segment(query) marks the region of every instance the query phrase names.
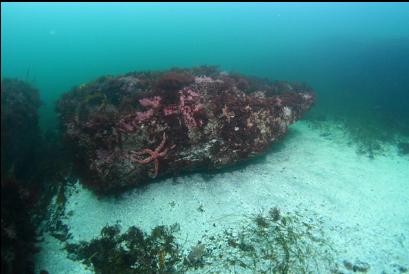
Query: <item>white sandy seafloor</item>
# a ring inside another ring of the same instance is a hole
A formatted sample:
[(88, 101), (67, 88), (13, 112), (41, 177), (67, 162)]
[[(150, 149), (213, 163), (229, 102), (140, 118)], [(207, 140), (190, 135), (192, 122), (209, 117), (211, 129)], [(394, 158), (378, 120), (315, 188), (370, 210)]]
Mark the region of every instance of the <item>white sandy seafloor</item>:
[[(359, 261), (368, 263), (370, 267), (368, 273), (399, 273), (399, 266), (409, 267), (409, 157), (399, 156), (394, 146), (386, 147), (384, 154), (371, 159), (366, 156), (357, 154), (354, 146), (348, 145), (348, 139), (336, 125), (328, 125), (327, 130), (311, 127), (308, 122), (300, 121), (293, 125), (282, 143), (274, 147), (265, 157), (236, 169), (218, 173), (208, 178), (200, 174), (168, 179), (149, 185), (143, 189), (131, 190), (120, 197), (99, 199), (90, 192), (77, 184), (68, 199), (66, 206), (67, 217), (63, 220), (69, 227), (73, 237), (72, 241), (89, 240), (99, 235), (101, 228), (108, 224), (115, 224), (118, 220), (124, 232), (130, 225), (135, 225), (148, 232), (152, 228), (158, 225), (180, 224), (180, 237), (187, 247), (194, 246), (202, 236), (220, 233), (227, 227), (237, 226), (246, 214), (254, 214), (276, 206), (285, 212), (299, 211), (324, 218), (323, 230), (332, 241), (337, 252), (337, 261), (343, 273), (351, 273), (343, 265), (344, 260), (354, 263)], [(70, 260), (59, 241), (46, 234), (36, 258), (37, 274), (41, 268), (51, 273), (93, 273), (92, 269), (87, 268), (79, 262)]]

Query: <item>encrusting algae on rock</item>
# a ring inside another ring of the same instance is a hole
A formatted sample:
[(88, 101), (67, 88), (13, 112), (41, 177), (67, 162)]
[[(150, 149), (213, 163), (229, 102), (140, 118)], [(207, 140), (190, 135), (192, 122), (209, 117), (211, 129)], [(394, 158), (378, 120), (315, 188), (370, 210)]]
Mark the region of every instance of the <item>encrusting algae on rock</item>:
[(314, 103), (314, 96), (310, 89), (302, 85), (283, 82), (269, 82), (236, 74), (229, 74), (219, 71), (213, 67), (201, 67), (190, 69), (175, 69), (164, 72), (151, 72), (131, 73), (116, 77), (103, 77), (65, 94), (58, 104), (58, 109), (65, 134), (66, 144), (71, 147), (84, 184), (99, 193), (104, 193), (143, 183), (156, 178), (188, 171), (217, 169), (259, 155), (268, 149), (272, 143), (284, 135), (289, 125), (299, 118)]

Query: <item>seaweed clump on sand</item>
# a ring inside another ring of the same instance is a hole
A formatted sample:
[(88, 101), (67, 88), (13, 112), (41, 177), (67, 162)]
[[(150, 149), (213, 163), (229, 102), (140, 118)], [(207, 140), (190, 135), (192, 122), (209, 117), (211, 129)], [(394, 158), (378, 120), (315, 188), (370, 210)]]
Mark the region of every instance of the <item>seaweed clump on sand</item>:
[(85, 264), (93, 267), (96, 273), (184, 273), (188, 271), (200, 269), (205, 273), (297, 273), (332, 273), (338, 268), (334, 261), (334, 253), (330, 241), (325, 235), (322, 229), (322, 222), (313, 218), (306, 218), (297, 213), (293, 214), (282, 214), (279, 209), (273, 208), (267, 213), (263, 213), (247, 218), (241, 227), (230, 228), (219, 234), (210, 236), (206, 235), (195, 245), (190, 250), (178, 245), (174, 233), (178, 231), (178, 225), (154, 227), (149, 235), (134, 226), (130, 227), (127, 232), (121, 234), (119, 225), (107, 226), (102, 229), (101, 236), (88, 242), (83, 241), (76, 244), (67, 244), (66, 249), (75, 260), (80, 260)]
[(217, 259), (213, 264), (211, 273), (226, 272), (230, 270), (234, 272), (253, 273), (332, 273), (337, 266), (334, 260), (334, 252), (331, 241), (326, 237), (322, 229), (322, 224), (319, 219), (306, 218), (297, 213), (288, 213), (284, 214), (277, 208), (271, 208), (268, 213), (260, 213), (250, 218), (240, 229), (226, 230), (224, 234), (219, 239), (214, 242), (212, 251), (213, 255)]
[(178, 230), (178, 224), (169, 227), (163, 226), (156, 226), (148, 235), (135, 226), (131, 226), (126, 232), (120, 233), (120, 225), (107, 226), (102, 229), (100, 237), (94, 239), (89, 242), (83, 241), (77, 244), (67, 244), (66, 249), (75, 260), (81, 260), (85, 265), (93, 267), (95, 273), (107, 274), (112, 273), (132, 274), (133, 273), (180, 273), (180, 267), (183, 267), (183, 263), (181, 252), (173, 234)]
[(397, 146), (398, 146), (398, 150), (400, 155), (409, 155), (409, 142), (399, 142)]
[(385, 144), (394, 144), (396, 140), (396, 132), (387, 129), (387, 126), (377, 121), (371, 121), (370, 118), (365, 119), (361, 118), (356, 118), (354, 119), (349, 119), (343, 122), (343, 125), (346, 133), (350, 139), (350, 144), (354, 144), (356, 147), (356, 152), (361, 155), (365, 155), (369, 158), (372, 159), (385, 153)]
[(334, 136), (333, 133), (341, 131), (346, 138), (348, 146), (354, 147), (357, 154), (373, 159), (382, 156), (388, 155), (391, 151), (391, 147), (396, 147), (398, 155), (404, 155), (409, 153), (409, 148), (407, 140), (409, 135), (407, 127), (396, 125), (396, 122), (387, 117), (380, 116), (380, 113), (363, 109), (359, 112), (352, 112), (347, 115), (324, 115), (319, 112), (313, 113), (308, 118), (309, 125), (314, 129), (318, 129), (322, 131), (321, 136), (330, 139)]
[(64, 133), (65, 145), (72, 153), (73, 160), (81, 177), (81, 182), (99, 194), (109, 193), (146, 182), (156, 178), (192, 171), (218, 169), (262, 154), (278, 139), (284, 136), (290, 124), (301, 118), (302, 114), (310, 108), (314, 101), (314, 95), (308, 87), (283, 81), (277, 82), (270, 82), (237, 74), (222, 72), (213, 67), (200, 67), (191, 69), (173, 69), (169, 71), (128, 73), (117, 77), (107, 76), (75, 88), (66, 94), (59, 100), (57, 108)]

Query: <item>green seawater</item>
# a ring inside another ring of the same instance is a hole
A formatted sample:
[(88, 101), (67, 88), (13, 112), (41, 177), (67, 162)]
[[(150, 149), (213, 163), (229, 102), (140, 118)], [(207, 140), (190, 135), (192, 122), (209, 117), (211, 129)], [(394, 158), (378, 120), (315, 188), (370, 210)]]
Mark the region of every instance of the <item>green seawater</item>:
[(107, 74), (119, 74), (137, 70), (151, 70), (202, 65), (219, 65), (221, 69), (276, 79), (282, 79), (306, 82), (315, 89), (318, 95), (316, 110), (325, 115), (358, 116), (367, 115), (369, 119), (409, 119), (409, 3), (190, 3), (57, 3), (1, 3), (1, 77), (16, 77), (33, 83), (40, 91), (44, 104), (41, 110), (41, 127), (46, 128), (55, 127), (54, 103), (61, 95), (72, 87)]
[[(409, 265), (409, 85), (409, 3), (1, 3), (1, 78), (15, 78), (26, 81), (39, 90), (42, 104), (39, 110), (42, 144), (26, 151), (28, 156), (19, 167), (10, 162), (6, 177), (15, 185), (2, 180), (2, 238), (9, 239), (1, 250), (23, 251), (34, 258), (17, 258), (16, 268), (31, 260), (37, 273), (157, 273), (146, 270), (125, 272), (139, 267), (127, 260), (144, 257), (124, 248), (127, 241), (140, 241), (146, 264), (164, 274), (166, 265), (180, 273), (239, 273), (408, 273)], [(98, 197), (79, 183), (81, 179), (71, 168), (72, 160), (66, 157), (67, 149), (61, 140), (56, 103), (66, 91), (104, 75), (118, 75), (133, 71), (167, 70), (174, 67), (188, 68), (202, 65), (219, 66), (220, 70), (276, 80), (305, 83), (315, 91), (316, 101), (312, 109), (290, 128), (286, 136), (263, 155), (251, 161), (213, 173), (197, 173), (168, 178), (114, 197)], [(26, 212), (20, 208), (20, 195), (32, 196), (18, 188), (19, 178), (25, 186), (32, 186), (39, 198), (37, 207), (24, 200), (29, 205)], [(38, 235), (37, 253), (26, 250)], [(6, 273), (3, 261), (14, 261), (13, 253), (2, 258), (2, 272)], [(26, 235), (30, 236), (18, 246), (15, 239)], [(19, 143), (11, 137), (10, 148)], [(164, 238), (169, 251), (161, 246)], [(40, 159), (31, 158), (30, 151)]]

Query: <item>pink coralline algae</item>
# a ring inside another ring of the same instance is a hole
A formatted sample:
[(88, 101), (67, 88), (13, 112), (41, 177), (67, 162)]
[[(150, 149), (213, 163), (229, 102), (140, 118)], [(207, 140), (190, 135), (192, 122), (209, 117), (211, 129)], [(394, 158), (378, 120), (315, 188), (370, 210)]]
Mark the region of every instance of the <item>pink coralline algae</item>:
[(191, 89), (183, 89), (178, 92), (179, 98), (179, 105), (170, 105), (164, 108), (163, 111), (164, 115), (167, 116), (175, 114), (179, 114), (185, 126), (190, 129), (203, 125), (203, 120), (197, 119), (196, 120), (195, 115), (199, 113), (204, 109), (203, 104), (199, 103), (199, 98), (200, 98), (199, 94)]
[[(81, 169), (82, 183), (99, 193), (107, 193), (166, 176), (175, 176), (183, 172), (189, 172), (206, 169), (218, 169), (254, 157), (265, 152), (273, 142), (284, 136), (289, 125), (301, 117), (314, 103), (314, 95), (308, 87), (283, 81), (273, 83), (236, 74), (231, 76), (212, 67), (200, 67), (189, 69), (177, 69), (165, 72), (150, 72), (132, 73), (116, 78), (102, 78), (81, 88), (80, 93), (77, 89), (65, 95), (60, 103), (61, 121), (65, 129), (65, 141), (76, 150), (77, 156), (76, 163)], [(86, 99), (95, 96), (96, 90), (101, 94), (98, 98), (106, 98), (99, 103), (91, 102)], [(86, 126), (89, 121), (95, 121), (95, 117), (102, 117), (92, 128)], [(126, 92), (117, 88), (126, 85)], [(130, 81), (135, 84), (127, 85)]]
[(198, 76), (196, 77), (195, 78), (195, 83), (201, 84), (206, 83), (213, 83), (214, 81), (211, 77), (203, 76)]
[(149, 109), (149, 110), (141, 112), (140, 111), (136, 111), (130, 115), (128, 115), (124, 117), (119, 121), (119, 125), (118, 129), (123, 132), (132, 132), (137, 128), (139, 124), (144, 122), (152, 117), (154, 113), (153, 109)]
[(161, 102), (161, 98), (159, 96), (155, 96), (151, 98), (144, 98), (139, 100), (139, 102), (142, 106), (146, 107), (150, 107), (155, 109), (160, 107)]
[(165, 116), (173, 115), (174, 114), (178, 114), (179, 112), (179, 105), (172, 105), (165, 107), (163, 110)]
[(199, 94), (194, 91), (190, 89), (184, 89), (179, 92), (180, 94), (180, 99), (179, 110), (182, 115), (185, 125), (190, 129), (203, 125), (203, 121), (199, 119), (195, 119), (194, 115), (199, 112), (203, 109), (203, 105), (199, 103), (197, 103), (199, 96)]
[(119, 122), (119, 126), (118, 129), (123, 132), (133, 132), (139, 125), (145, 121), (150, 119), (154, 114), (154, 110), (160, 108), (161, 104), (161, 99), (159, 96), (155, 96), (151, 98), (145, 98), (139, 99), (139, 101), (140, 105), (146, 108), (148, 108), (148, 110), (144, 111), (134, 111), (132, 114), (124, 116)]

